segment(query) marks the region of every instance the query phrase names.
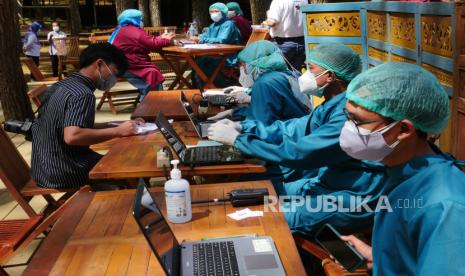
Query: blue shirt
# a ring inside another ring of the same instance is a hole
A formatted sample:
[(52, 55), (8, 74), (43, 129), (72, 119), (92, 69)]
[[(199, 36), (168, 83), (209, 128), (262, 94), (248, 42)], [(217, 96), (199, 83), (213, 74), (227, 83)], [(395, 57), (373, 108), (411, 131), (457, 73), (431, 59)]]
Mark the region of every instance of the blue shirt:
[(392, 206), (392, 212), (383, 211), (376, 214), (372, 240), (374, 269), (372, 275), (434, 275), (465, 275), (465, 175), (456, 165), (456, 161), (443, 154), (418, 157), (403, 165), (387, 169), (388, 178), (386, 189), (389, 201)]
[(269, 125), (278, 120), (282, 120), (283, 121), (301, 117), (309, 114), (309, 112), (305, 106), (294, 96), (288, 78), (292, 76), (290, 72), (270, 71), (269, 72), (261, 73), (252, 87), (251, 98), (250, 104), (246, 107), (236, 108), (233, 113), (233, 117), (237, 117), (240, 116), (245, 118), (245, 120), (255, 120), (259, 121), (265, 125)]

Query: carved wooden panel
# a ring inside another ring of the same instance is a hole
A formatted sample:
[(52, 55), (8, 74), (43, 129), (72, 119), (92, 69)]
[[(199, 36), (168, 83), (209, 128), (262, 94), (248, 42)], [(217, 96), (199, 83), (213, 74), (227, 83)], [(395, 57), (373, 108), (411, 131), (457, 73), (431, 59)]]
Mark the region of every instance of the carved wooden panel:
[(386, 42), (388, 41), (387, 30), (387, 14), (383, 12), (377, 12), (371, 11), (367, 13), (368, 23), (368, 38)]
[(428, 70), (434, 74), (437, 77), (441, 84), (451, 87), (453, 86), (453, 75), (452, 73), (424, 63), (423, 62), (422, 67)]
[(416, 50), (416, 44), (415, 27), (414, 16), (413, 14), (393, 13), (390, 17), (390, 39), (391, 43), (397, 46), (411, 49), (412, 50)]
[[(350, 48), (355, 52), (360, 55), (362, 54), (362, 45), (356, 44), (346, 44), (344, 45)], [(309, 49), (310, 50), (317, 46), (319, 44), (310, 44), (308, 45)]]
[(465, 148), (464, 144), (465, 138), (465, 112), (462, 111), (458, 111), (460, 112), (457, 112), (457, 137), (456, 142), (457, 144), (455, 148), (456, 150), (455, 154), (457, 159), (461, 160), (465, 160)]
[(360, 14), (357, 12), (333, 12), (329, 13), (313, 13), (307, 14), (307, 28), (309, 36), (342, 36), (347, 37), (360, 36), (361, 33), (360, 28)]
[(409, 59), (405, 57), (399, 56), (391, 53), (391, 56), (390, 61), (397, 62), (405, 62), (415, 64), (416, 62), (415, 60)]
[(427, 52), (440, 55), (447, 57), (452, 57), (453, 52), (452, 39), (452, 20), (451, 16), (425, 15), (421, 17), (421, 37), (422, 49)]
[(389, 57), (387, 52), (377, 49), (373, 47), (368, 47), (368, 56), (375, 59), (379, 61), (386, 62), (389, 60)]

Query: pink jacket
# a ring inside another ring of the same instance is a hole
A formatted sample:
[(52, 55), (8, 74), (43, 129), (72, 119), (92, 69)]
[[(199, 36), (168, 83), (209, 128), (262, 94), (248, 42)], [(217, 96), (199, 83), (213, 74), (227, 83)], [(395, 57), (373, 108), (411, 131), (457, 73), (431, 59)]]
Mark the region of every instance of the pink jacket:
[(122, 27), (114, 39), (113, 44), (114, 45), (123, 51), (128, 60), (129, 66), (128, 72), (129, 72), (141, 78), (154, 89), (154, 88), (165, 80), (157, 66), (150, 60), (149, 53), (158, 50), (170, 44), (170, 40), (159, 37), (150, 36), (141, 28), (129, 25)]

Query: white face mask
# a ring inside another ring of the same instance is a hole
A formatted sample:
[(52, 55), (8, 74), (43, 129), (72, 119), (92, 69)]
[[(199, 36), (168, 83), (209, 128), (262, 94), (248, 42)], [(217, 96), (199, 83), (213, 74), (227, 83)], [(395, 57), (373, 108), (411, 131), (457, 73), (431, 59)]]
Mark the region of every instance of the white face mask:
[(211, 19), (215, 22), (219, 22), (222, 18), (222, 13), (220, 12), (215, 12), (210, 14)]
[(363, 128), (359, 127), (358, 128), (352, 120), (347, 120), (340, 134), (339, 142), (340, 146), (345, 153), (355, 159), (362, 160), (367, 160), (377, 162), (382, 161), (385, 157), (389, 155), (400, 142), (400, 140), (398, 140), (389, 146), (382, 135), (385, 133), (395, 126), (398, 122), (394, 122), (378, 130), (372, 132)]
[(300, 91), (305, 94), (314, 95), (318, 97), (322, 97), (325, 89), (326, 85), (322, 87), (318, 87), (317, 83), (317, 79), (321, 76), (328, 72), (330, 70), (325, 70), (325, 71), (315, 76), (314, 74), (309, 71), (311, 70), (307, 70), (303, 75), (299, 77), (299, 83)]
[(247, 88), (249, 88), (253, 86), (255, 80), (254, 77), (254, 73), (255, 69), (248, 65), (244, 66), (241, 66), (240, 69), (239, 83), (244, 87)]
[(52, 29), (54, 32), (59, 32), (60, 29), (59, 26), (53, 26)]
[(234, 17), (235, 15), (236, 17), (235, 11), (228, 11), (227, 17), (230, 18)]

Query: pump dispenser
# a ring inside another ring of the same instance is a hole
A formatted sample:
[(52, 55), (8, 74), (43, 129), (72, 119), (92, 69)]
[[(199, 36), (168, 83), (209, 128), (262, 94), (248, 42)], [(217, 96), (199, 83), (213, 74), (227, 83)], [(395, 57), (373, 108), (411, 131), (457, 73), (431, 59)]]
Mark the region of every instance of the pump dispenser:
[(179, 160), (172, 160), (171, 163), (174, 166), (170, 173), (171, 179), (166, 182), (164, 187), (165, 191), (165, 196), (168, 220), (173, 223), (184, 223), (190, 221), (192, 218), (192, 213), (190, 191), (189, 182), (181, 178), (181, 172), (178, 168)]

